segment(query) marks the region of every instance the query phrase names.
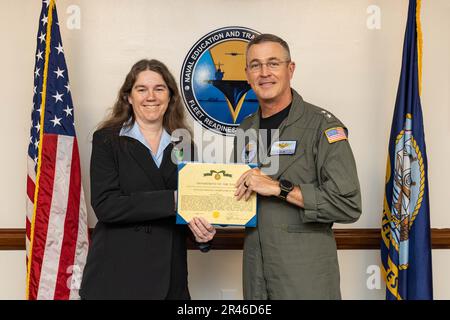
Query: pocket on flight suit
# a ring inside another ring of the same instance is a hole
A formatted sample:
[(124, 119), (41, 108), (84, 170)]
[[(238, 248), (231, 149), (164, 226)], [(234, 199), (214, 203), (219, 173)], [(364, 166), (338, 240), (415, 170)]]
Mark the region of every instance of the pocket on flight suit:
[(294, 224), (296, 225), (291, 224), (286, 226), (286, 231), (290, 233), (300, 233), (321, 232), (328, 232), (332, 230), (328, 224), (312, 224), (308, 225), (304, 224)]
[(301, 224), (294, 224), (286, 226), (283, 238), (283, 246), (294, 252), (298, 253), (307, 261), (310, 259), (326, 259), (330, 257), (335, 257), (336, 253), (336, 244), (334, 239), (333, 232), (329, 224), (320, 224), (316, 223), (311, 225)]

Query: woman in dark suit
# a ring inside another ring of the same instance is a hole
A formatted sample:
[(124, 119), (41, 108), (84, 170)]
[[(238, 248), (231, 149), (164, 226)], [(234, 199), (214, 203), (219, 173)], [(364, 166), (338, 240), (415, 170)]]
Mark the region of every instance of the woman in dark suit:
[[(171, 139), (172, 131), (182, 128), (187, 129), (179, 92), (174, 78), (164, 64), (156, 60), (141, 60), (134, 65), (128, 74), (120, 90), (110, 117), (101, 124), (93, 136), (90, 174), (91, 178), (91, 203), (98, 220), (92, 236), (92, 241), (83, 275), (80, 296), (84, 299), (190, 299), (187, 280), (187, 251), (186, 244), (187, 228), (183, 225), (175, 225), (176, 207), (177, 168), (171, 156), (175, 144)], [(215, 229), (206, 220), (196, 218), (188, 224), (198, 243), (206, 243), (214, 237)]]

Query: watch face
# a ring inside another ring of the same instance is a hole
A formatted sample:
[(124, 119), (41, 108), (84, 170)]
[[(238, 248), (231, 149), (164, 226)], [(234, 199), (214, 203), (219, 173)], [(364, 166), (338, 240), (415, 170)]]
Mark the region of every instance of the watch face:
[(290, 181), (282, 179), (281, 181), (280, 179), (280, 185), (284, 188), (290, 190), (293, 188), (293, 184)]

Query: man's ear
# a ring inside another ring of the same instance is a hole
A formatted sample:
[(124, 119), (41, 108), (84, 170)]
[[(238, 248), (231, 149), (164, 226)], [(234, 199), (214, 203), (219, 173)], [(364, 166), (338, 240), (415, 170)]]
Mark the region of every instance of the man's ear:
[(250, 84), (248, 73), (248, 69), (249, 68), (245, 67), (245, 72), (247, 83)]
[(292, 61), (289, 65), (290, 78), (292, 79), (294, 72), (296, 68), (296, 66), (295, 62)]

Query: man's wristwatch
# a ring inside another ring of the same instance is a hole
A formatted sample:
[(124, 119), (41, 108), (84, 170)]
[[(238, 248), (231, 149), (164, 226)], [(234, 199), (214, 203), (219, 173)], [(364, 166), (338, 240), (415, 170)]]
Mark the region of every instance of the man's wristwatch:
[(289, 193), (293, 190), (294, 186), (290, 181), (284, 179), (280, 179), (279, 182), (280, 190), (281, 190), (279, 195), (277, 196), (280, 198), (284, 200), (286, 200), (287, 197)]

